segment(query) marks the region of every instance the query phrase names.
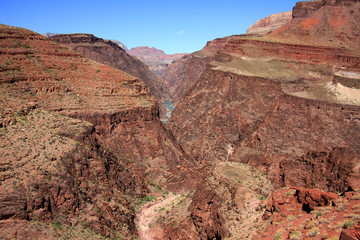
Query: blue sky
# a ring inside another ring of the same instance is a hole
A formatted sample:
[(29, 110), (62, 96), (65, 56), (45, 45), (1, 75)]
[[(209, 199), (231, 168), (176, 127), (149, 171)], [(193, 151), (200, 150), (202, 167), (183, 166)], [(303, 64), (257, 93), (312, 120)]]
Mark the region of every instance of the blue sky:
[(45, 0), (0, 0), (0, 23), (29, 29), (39, 33), (90, 33), (105, 39), (117, 39), (130, 48), (138, 46), (146, 46), (159, 48), (169, 54), (178, 52), (193, 52), (201, 49), (209, 40), (230, 35), (245, 33), (247, 28), (259, 19), (275, 13), (291, 10), (297, 1), (293, 0), (269, 0), (265, 1), (255, 0), (246, 1), (234, 0), (197, 0), (139, 1), (105, 0), (101, 1), (89, 0), (71, 0)]

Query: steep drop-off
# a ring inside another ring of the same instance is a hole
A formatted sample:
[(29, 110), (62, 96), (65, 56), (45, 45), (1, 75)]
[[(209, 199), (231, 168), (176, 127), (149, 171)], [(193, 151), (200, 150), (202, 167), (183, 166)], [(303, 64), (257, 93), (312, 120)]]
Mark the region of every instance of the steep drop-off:
[(58, 34), (50, 37), (49, 39), (58, 43), (70, 49), (80, 53), (89, 58), (104, 64), (114, 67), (140, 79), (149, 87), (151, 91), (160, 102), (162, 102), (169, 97), (168, 89), (164, 85), (160, 83), (158, 79), (143, 62), (133, 57), (112, 41), (98, 38), (90, 34)]
[[(340, 236), (342, 228), (349, 225), (340, 218), (347, 218), (352, 222), (356, 222), (358, 218), (357, 212), (360, 157), (360, 104), (358, 83), (360, 54), (357, 48), (359, 38), (354, 37), (359, 33), (357, 17), (359, 3), (355, 1), (322, 1), (318, 8), (313, 7), (308, 11), (310, 5), (319, 3), (301, 3), (294, 8), (292, 22), (266, 36), (260, 37), (234, 36), (226, 41), (224, 46), (207, 66), (199, 79), (184, 96), (178, 104), (167, 124), (181, 147), (201, 165), (211, 165), (219, 161), (227, 163), (241, 162), (254, 166), (267, 175), (276, 187), (306, 187), (310, 193), (314, 188), (326, 191), (342, 193), (349, 197), (341, 197), (336, 204), (317, 205), (310, 210), (302, 205), (288, 205), (273, 211), (271, 216), (264, 217), (263, 225), (259, 227), (259, 234), (254, 239), (296, 238), (295, 234), (313, 239), (321, 233), (335, 238)], [(319, 217), (315, 211), (324, 212), (327, 207), (326, 218), (333, 229), (320, 228), (320, 219), (311, 226), (303, 228), (310, 220)], [(294, 201), (281, 196), (279, 205)], [(348, 26), (342, 25), (337, 19), (342, 14)], [(340, 32), (349, 38), (340, 39), (335, 35)], [(295, 210), (294, 215), (290, 218), (282, 217)], [(338, 22), (335, 27), (330, 29), (331, 22)], [(285, 196), (298, 196), (291, 192)], [(239, 235), (247, 239), (248, 235)], [(342, 205), (338, 211), (337, 204)]]
[(159, 120), (157, 102), (143, 82), (123, 72), (86, 58), (77, 53), (69, 51), (44, 37), (28, 30), (4, 25), (0, 25), (0, 97), (0, 143), (1, 147), (0, 238), (48, 239), (71, 238), (75, 239), (102, 238), (135, 238), (138, 234), (135, 222), (138, 209), (144, 204), (157, 198), (166, 197), (172, 192), (179, 194), (189, 190), (190, 183), (194, 184), (201, 180), (201, 176), (192, 174), (195, 171), (191, 160), (174, 141), (172, 135), (168, 133)]
[(160, 78), (170, 91), (171, 101), (175, 107), (181, 99), (191, 88), (198, 80), (208, 64), (213, 60), (218, 51), (224, 47), (226, 43), (231, 37), (228, 38), (216, 39), (207, 43), (207, 44), (203, 49), (199, 51), (189, 55), (185, 55), (182, 59), (172, 63), (166, 71)]

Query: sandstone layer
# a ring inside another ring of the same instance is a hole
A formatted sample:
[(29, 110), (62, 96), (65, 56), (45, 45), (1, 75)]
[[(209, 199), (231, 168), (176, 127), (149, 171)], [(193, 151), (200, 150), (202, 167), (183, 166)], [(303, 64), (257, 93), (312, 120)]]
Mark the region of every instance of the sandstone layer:
[(150, 70), (147, 65), (146, 65), (136, 58), (132, 57), (116, 44), (112, 41), (98, 38), (90, 34), (58, 34), (50, 37), (50, 40), (54, 41), (74, 51), (78, 52), (91, 59), (118, 69), (138, 78), (146, 84), (157, 99), (161, 102), (168, 98), (168, 92), (167, 87), (160, 83), (158, 79)]
[(292, 18), (292, 11), (288, 11), (288, 12), (279, 13), (277, 14), (273, 14), (265, 18), (259, 20), (248, 28), (247, 30), (247, 34), (267, 34), (283, 26), (289, 22)]
[(1, 166), (0, 203), (0, 239), (23, 238), (27, 239), (92, 238), (135, 238), (138, 234), (135, 222), (138, 208), (156, 198), (166, 197), (171, 191), (177, 193), (189, 190), (190, 183), (196, 184), (200, 176), (193, 174), (194, 168), (191, 160), (174, 141), (172, 135), (168, 133), (159, 120), (157, 102), (145, 84), (136, 78), (121, 71), (86, 58), (79, 54), (68, 50), (42, 36), (28, 30), (4, 25), (0, 25), (1, 52), (0, 65), (1, 116), (0, 123)]
[[(354, 179), (359, 178), (360, 150), (360, 124), (359, 119), (360, 113), (359, 90), (357, 86), (359, 70), (360, 55), (357, 35), (359, 26), (357, 19), (359, 5), (358, 1), (324, 1), (318, 6), (318, 2), (301, 3), (293, 10), (294, 20), (264, 37), (234, 36), (227, 40), (190, 89), (179, 102), (167, 124), (181, 147), (201, 165), (210, 165), (217, 161), (246, 163), (265, 173), (276, 187), (287, 187), (317, 189), (330, 193), (318, 194), (317, 190), (310, 190), (303, 195), (297, 195), (302, 203), (295, 207), (297, 212), (292, 219), (272, 218), (263, 222), (259, 232), (270, 229), (265, 235), (253, 239), (279, 239), (283, 238), (298, 239), (305, 237), (314, 239), (321, 234), (336, 238), (340, 236), (342, 228), (357, 220), (358, 191)], [(321, 230), (319, 221), (304, 231), (302, 227), (316, 215), (316, 211), (325, 211), (321, 202), (334, 192), (341, 193), (348, 197), (323, 201), (328, 202), (338, 201), (339, 205), (343, 204), (342, 210), (337, 210), (337, 205), (326, 206), (331, 213), (326, 219), (334, 218), (335, 228), (329, 222), (329, 230)], [(300, 12), (302, 5), (312, 10)], [(338, 20), (339, 16), (344, 16), (344, 25)], [(319, 201), (311, 197), (312, 192), (319, 197)], [(342, 222), (340, 218), (349, 218), (349, 223)], [(341, 31), (346, 38), (336, 37)], [(287, 212), (281, 212), (280, 216), (286, 216)], [(297, 224), (299, 218), (304, 224)], [(305, 212), (303, 205), (309, 206)], [(250, 238), (244, 233), (243, 238)], [(281, 232), (276, 231), (283, 228)]]

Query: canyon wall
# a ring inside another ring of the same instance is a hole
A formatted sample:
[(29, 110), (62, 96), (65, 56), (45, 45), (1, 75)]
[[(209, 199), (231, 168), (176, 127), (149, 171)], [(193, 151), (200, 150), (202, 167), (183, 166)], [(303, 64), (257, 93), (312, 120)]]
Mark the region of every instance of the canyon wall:
[(277, 14), (273, 14), (265, 18), (259, 20), (252, 25), (248, 28), (246, 33), (249, 34), (267, 34), (283, 26), (289, 22), (292, 18), (292, 11), (288, 11), (288, 12), (279, 13)]
[(1, 105), (0, 135), (2, 172), (0, 198), (1, 211), (0, 218), (1, 238), (58, 238), (67, 236), (71, 238), (84, 239), (90, 236), (97, 238), (110, 238), (114, 237), (133, 238), (139, 234), (135, 223), (136, 209), (155, 198), (169, 195), (169, 191), (188, 191), (191, 183), (197, 183), (199, 176), (193, 175), (194, 167), (192, 161), (175, 142), (172, 135), (163, 127), (159, 119), (157, 102), (145, 84), (136, 78), (123, 72), (91, 60), (68, 50), (42, 36), (28, 30), (4, 25), (0, 25), (1, 39), (0, 77)]
[(58, 34), (50, 37), (50, 40), (54, 41), (70, 49), (80, 53), (89, 58), (104, 64), (111, 66), (134, 76), (145, 82), (157, 99), (161, 101), (168, 98), (168, 91), (166, 87), (160, 83), (157, 77), (150, 71), (149, 67), (136, 58), (133, 57), (127, 53), (115, 43), (111, 41), (98, 38), (90, 34)]

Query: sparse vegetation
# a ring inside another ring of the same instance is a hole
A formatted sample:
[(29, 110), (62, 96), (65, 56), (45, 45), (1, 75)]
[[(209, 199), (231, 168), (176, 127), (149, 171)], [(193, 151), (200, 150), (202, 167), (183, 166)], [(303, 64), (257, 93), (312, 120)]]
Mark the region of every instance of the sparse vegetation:
[(294, 240), (300, 240), (301, 238), (301, 233), (297, 231), (292, 231), (290, 234), (289, 239)]
[(279, 229), (276, 233), (276, 234), (273, 239), (274, 240), (281, 240), (282, 238), (282, 231), (280, 230)]
[(346, 220), (343, 226), (344, 229), (348, 229), (351, 228), (354, 224), (355, 226), (355, 222), (350, 220), (347, 221)]
[(318, 225), (318, 221), (313, 220), (311, 221), (310, 222), (306, 224), (305, 229), (311, 229)]
[(319, 233), (320, 229), (319, 231), (319, 228), (313, 228), (309, 231), (308, 236), (309, 237), (316, 237)]

